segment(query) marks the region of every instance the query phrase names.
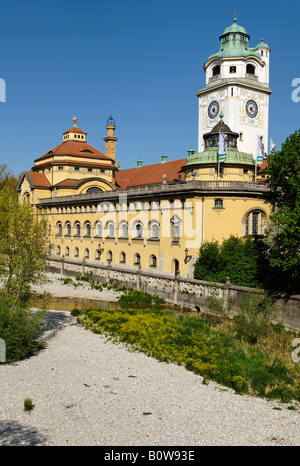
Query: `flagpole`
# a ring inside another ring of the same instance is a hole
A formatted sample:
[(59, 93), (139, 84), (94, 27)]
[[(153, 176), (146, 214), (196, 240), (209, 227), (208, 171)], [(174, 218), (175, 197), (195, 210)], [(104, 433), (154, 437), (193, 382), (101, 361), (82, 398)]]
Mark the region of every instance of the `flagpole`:
[[(218, 173), (217, 180), (219, 183), (219, 169), (220, 165), (219, 164), (220, 164), (219, 155), (218, 153), (217, 158), (218, 156)], [(219, 142), (220, 140), (220, 129), (219, 131)]]

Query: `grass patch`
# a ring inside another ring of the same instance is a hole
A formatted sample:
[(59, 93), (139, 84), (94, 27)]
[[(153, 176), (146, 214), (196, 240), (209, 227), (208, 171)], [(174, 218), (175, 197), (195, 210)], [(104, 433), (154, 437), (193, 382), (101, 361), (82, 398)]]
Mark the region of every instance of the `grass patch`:
[(204, 316), (176, 315), (158, 308), (129, 308), (118, 310), (88, 308), (72, 310), (72, 314), (77, 316), (78, 322), (96, 333), (103, 333), (115, 340), (124, 342), (134, 349), (156, 358), (160, 361), (171, 362), (185, 366), (189, 370), (201, 375), (206, 380), (213, 380), (240, 393), (252, 393), (256, 395), (280, 400), (287, 402), (294, 400), (300, 401), (300, 381), (299, 365), (291, 362), (291, 342), (294, 337), (287, 332), (279, 332), (270, 326), (264, 336), (254, 343), (242, 338), (234, 321), (226, 318), (210, 319)]

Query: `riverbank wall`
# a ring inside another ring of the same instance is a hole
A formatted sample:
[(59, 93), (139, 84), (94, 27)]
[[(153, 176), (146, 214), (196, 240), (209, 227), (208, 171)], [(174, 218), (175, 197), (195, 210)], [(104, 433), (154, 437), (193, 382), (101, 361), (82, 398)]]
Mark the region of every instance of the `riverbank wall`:
[[(164, 298), (167, 303), (182, 308), (197, 312), (209, 312), (207, 297), (214, 297), (223, 302), (224, 306), (230, 305), (234, 313), (246, 295), (264, 295), (266, 291), (258, 289), (232, 285), (229, 278), (226, 283), (216, 283), (159, 273), (155, 271), (144, 270), (140, 268), (133, 268), (90, 261), (58, 257), (48, 259), (48, 270), (66, 276), (87, 276), (102, 283), (119, 286), (124, 286), (152, 294)], [(289, 328), (300, 329), (300, 295), (294, 296), (285, 296), (281, 293), (274, 293), (272, 297), (273, 305), (274, 322), (279, 322)]]

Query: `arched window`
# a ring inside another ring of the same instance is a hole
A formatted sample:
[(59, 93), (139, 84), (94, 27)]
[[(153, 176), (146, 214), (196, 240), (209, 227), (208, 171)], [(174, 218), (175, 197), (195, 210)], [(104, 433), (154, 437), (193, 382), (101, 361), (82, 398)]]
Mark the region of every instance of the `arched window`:
[(69, 252), (70, 254), (69, 249), (69, 248), (70, 247), (66, 246), (65, 251), (65, 256), (69, 256)]
[(30, 197), (29, 193), (25, 193), (23, 198), (23, 202), (27, 204), (31, 203), (30, 202)]
[(251, 64), (247, 64), (246, 67), (246, 73), (248, 74), (255, 75), (255, 66)]
[(56, 228), (56, 234), (58, 235), (62, 235), (62, 223), (60, 222), (58, 222)]
[(266, 217), (264, 213), (262, 211), (258, 210), (253, 210), (246, 215), (245, 222), (245, 229), (244, 234), (247, 235), (252, 236), (263, 235), (266, 227)]
[(134, 265), (141, 265), (141, 261), (140, 254), (136, 253), (134, 257)]
[(172, 243), (177, 244), (181, 243), (180, 242), (181, 232), (181, 220), (176, 214), (171, 220), (171, 239)]
[(111, 250), (110, 249), (107, 253), (107, 262), (110, 263), (111, 263), (113, 259), (113, 255)]
[(128, 226), (126, 222), (122, 222), (122, 224), (120, 226), (120, 237), (124, 238), (128, 238)]
[(61, 254), (61, 250), (60, 246), (57, 246), (57, 248), (56, 252), (58, 256)]
[(220, 65), (217, 65), (213, 67), (212, 73), (213, 77), (219, 75), (220, 75)]
[(150, 258), (150, 267), (155, 268), (157, 268), (157, 259), (155, 255), (151, 255)]
[(85, 236), (86, 236), (90, 237), (91, 235), (91, 225), (88, 221), (85, 225)]
[(74, 251), (74, 257), (79, 257), (79, 250), (77, 246)]
[(156, 222), (152, 222), (150, 226), (150, 231), (152, 240), (153, 239), (158, 239), (159, 237), (159, 224)]
[(115, 226), (113, 222), (109, 222), (107, 226), (107, 237), (113, 238), (114, 236), (115, 238)]
[(86, 248), (84, 254), (84, 258), (87, 259), (89, 258), (89, 250), (90, 249)]
[(69, 222), (67, 222), (66, 227), (66, 234), (67, 236), (71, 236), (71, 223)]
[(172, 272), (175, 276), (179, 275), (179, 261), (177, 259), (173, 259), (172, 264)]
[(81, 226), (79, 222), (76, 222), (75, 225), (75, 230), (74, 232), (75, 236), (80, 236), (81, 234)]
[(137, 222), (135, 226), (135, 238), (142, 238), (143, 236), (143, 227), (141, 223), (142, 222)]
[(98, 248), (95, 253), (95, 258), (96, 260), (100, 260), (101, 256), (101, 252)]
[(102, 237), (103, 233), (102, 223), (100, 222), (99, 221), (96, 225), (96, 236), (101, 237)]
[(98, 187), (91, 187), (87, 189), (86, 194), (94, 194), (102, 192), (102, 190)]
[(121, 252), (120, 255), (120, 262), (121, 264), (125, 264), (126, 262), (126, 256), (125, 252)]

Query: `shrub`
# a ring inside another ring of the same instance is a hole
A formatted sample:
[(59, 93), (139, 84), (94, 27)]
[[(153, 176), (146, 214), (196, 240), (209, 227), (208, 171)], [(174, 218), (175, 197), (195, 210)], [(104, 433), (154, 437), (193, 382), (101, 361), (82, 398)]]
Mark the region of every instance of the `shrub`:
[(242, 299), (240, 306), (240, 313), (234, 318), (237, 325), (237, 332), (238, 336), (244, 338), (251, 343), (256, 343), (260, 335), (264, 333), (271, 323), (271, 318), (272, 308), (270, 300), (267, 295), (258, 295), (247, 293)]
[(24, 411), (31, 411), (34, 407), (34, 406), (33, 402), (31, 398), (26, 398), (24, 401)]
[(11, 301), (6, 297), (0, 294), (0, 337), (5, 341), (6, 349), (6, 362), (10, 363), (18, 361), (30, 356), (41, 346), (38, 339), (41, 329), (41, 325), (46, 314), (42, 311), (34, 312), (24, 307), (20, 304), (15, 305), (13, 309), (11, 309)]

